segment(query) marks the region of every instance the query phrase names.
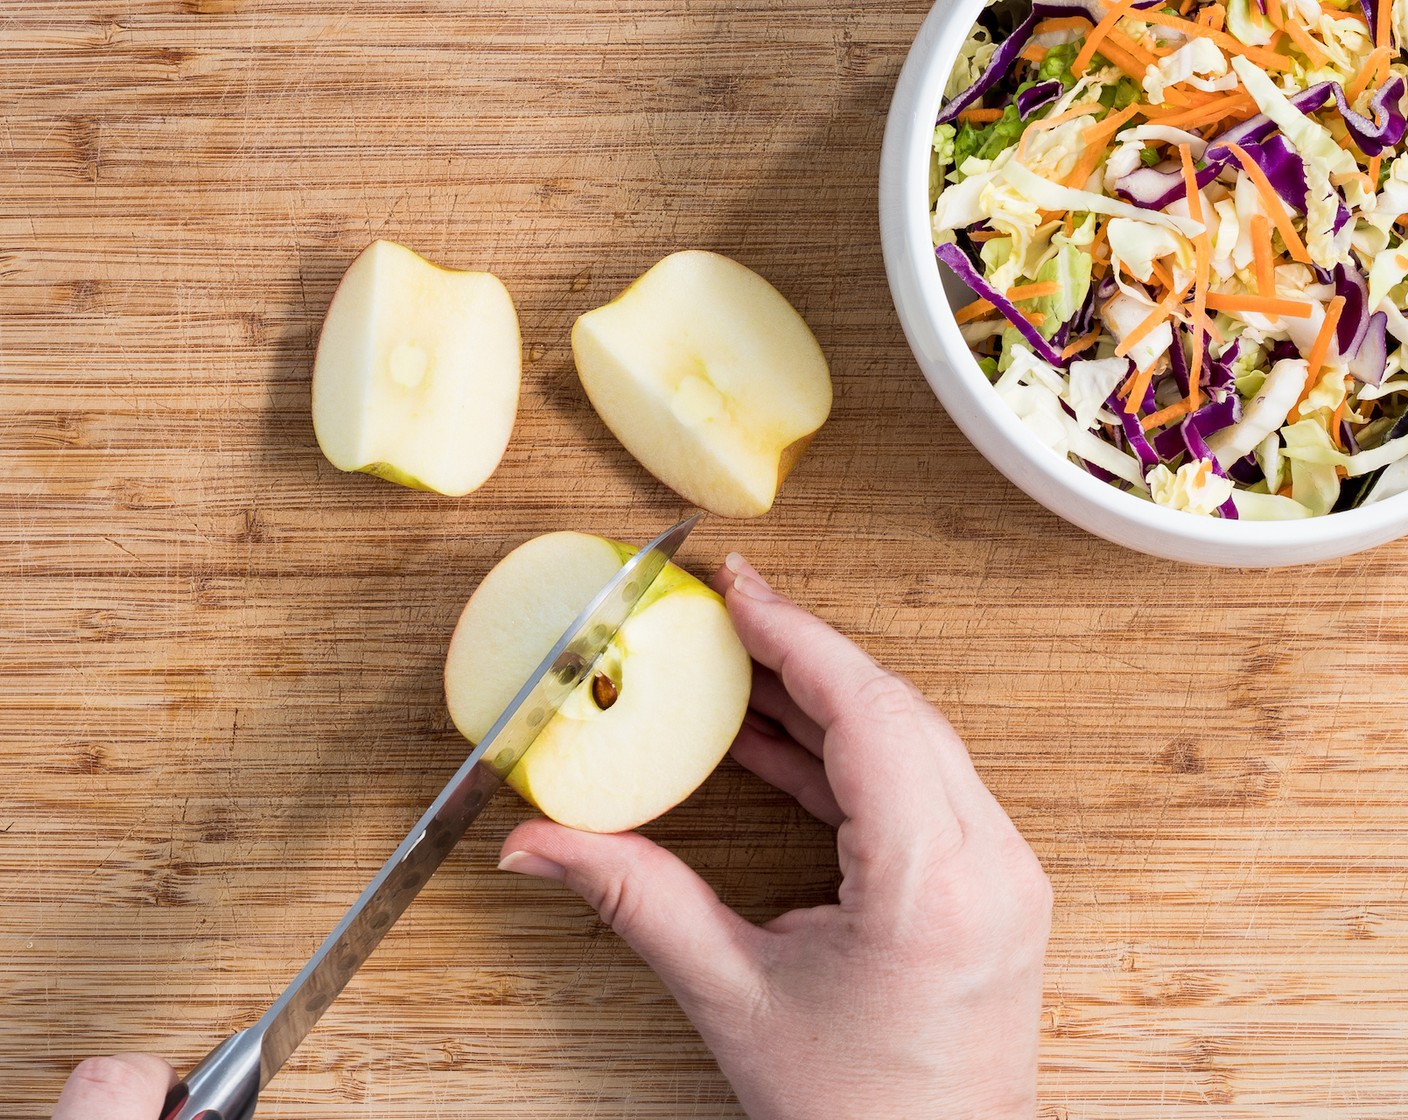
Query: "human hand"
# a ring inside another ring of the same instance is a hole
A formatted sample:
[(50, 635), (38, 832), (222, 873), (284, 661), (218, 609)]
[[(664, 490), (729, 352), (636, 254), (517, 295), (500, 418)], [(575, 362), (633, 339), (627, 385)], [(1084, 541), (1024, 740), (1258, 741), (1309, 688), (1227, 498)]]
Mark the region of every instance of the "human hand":
[(842, 881), (836, 904), (791, 911), (758, 928), (736, 914), (684, 863), (638, 834), (592, 835), (537, 819), (516, 827), (503, 844), (502, 868), (559, 880), (584, 897), (663, 979), (712, 1051), (751, 1120), (810, 1120), (832, 1116), (960, 1120), (1031, 1120), (1035, 1115), (1042, 963), (1050, 925), (1051, 889), (1037, 859), (980, 779), (954, 730), (911, 684), (888, 672), (830, 627), (775, 593), (740, 557), (732, 556), (716, 578), (740, 637), (758, 664), (749, 716), (731, 751), (739, 762), (836, 828)]
[(71, 1074), (56, 1105), (52, 1120), (159, 1120), (166, 1093), (176, 1081), (175, 1071), (165, 1062), (151, 1055), (130, 1053), (108, 1057), (90, 1058), (80, 1063)]

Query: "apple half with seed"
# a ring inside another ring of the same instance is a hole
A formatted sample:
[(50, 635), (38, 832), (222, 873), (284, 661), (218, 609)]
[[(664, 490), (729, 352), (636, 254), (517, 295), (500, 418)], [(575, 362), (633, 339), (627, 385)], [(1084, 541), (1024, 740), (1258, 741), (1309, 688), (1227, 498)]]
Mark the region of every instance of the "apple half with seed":
[(411, 487), (461, 497), (488, 480), (504, 454), (516, 416), (521, 376), (521, 344), (516, 311), (505, 286), (491, 274), (440, 268), (401, 245), (379, 239), (362, 252), (345, 272), (325, 317), (314, 366), (311, 415), (323, 455), (339, 470), (365, 472)]
[[(508, 778), (509, 785), (547, 816), (570, 827), (593, 832), (619, 832), (637, 827), (680, 803), (704, 781), (729, 749), (746, 712), (751, 686), (751, 660), (736, 634), (720, 595), (672, 563), (661, 572), (596, 664), (541, 733)], [(445, 669), (445, 687), (451, 718), (466, 738), (477, 744), (563, 633), (636, 548), (578, 532), (556, 532), (531, 539), (508, 554), (486, 576), (467, 603), (452, 637)]]
[(691, 502), (722, 516), (743, 518), (762, 515), (771, 508), (779, 488), (831, 411), (832, 387), (826, 357), (802, 317), (770, 283), (735, 260), (707, 251), (685, 251), (669, 256), (649, 270), (612, 302), (581, 315), (572, 331), (572, 348), (580, 380), (595, 410), (623, 445), (651, 474)]

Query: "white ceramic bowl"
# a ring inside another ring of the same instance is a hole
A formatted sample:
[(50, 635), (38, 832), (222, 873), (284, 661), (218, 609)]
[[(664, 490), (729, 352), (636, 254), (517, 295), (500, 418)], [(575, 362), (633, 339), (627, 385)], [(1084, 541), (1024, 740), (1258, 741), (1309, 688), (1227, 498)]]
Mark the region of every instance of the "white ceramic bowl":
[(924, 374), (948, 414), (978, 450), (1013, 483), (1050, 510), (1087, 531), (1134, 550), (1183, 562), (1236, 567), (1271, 567), (1340, 557), (1408, 534), (1408, 492), (1355, 510), (1289, 522), (1254, 522), (1210, 518), (1164, 508), (1103, 483), (1041, 445), (1002, 400), (980, 370), (958, 328), (933, 249), (928, 214), (928, 182), (932, 136), (945, 85), (955, 59), (985, 0), (939, 0), (922, 26), (900, 75), (887, 122), (880, 171), (880, 213), (883, 251), (891, 290), (905, 333)]

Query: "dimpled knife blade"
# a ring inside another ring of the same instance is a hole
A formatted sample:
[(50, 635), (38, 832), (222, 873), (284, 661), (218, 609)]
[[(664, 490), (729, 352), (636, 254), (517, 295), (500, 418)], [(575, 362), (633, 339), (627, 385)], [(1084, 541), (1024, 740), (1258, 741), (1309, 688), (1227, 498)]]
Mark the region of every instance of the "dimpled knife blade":
[(698, 521), (697, 513), (665, 532), (630, 559), (578, 616), (336, 927), (258, 1023), (227, 1038), (171, 1091), (162, 1112), (163, 1120), (248, 1120), (253, 1114), (259, 1092), (278, 1071), (426, 883), (571, 692), (588, 675), (598, 657)]

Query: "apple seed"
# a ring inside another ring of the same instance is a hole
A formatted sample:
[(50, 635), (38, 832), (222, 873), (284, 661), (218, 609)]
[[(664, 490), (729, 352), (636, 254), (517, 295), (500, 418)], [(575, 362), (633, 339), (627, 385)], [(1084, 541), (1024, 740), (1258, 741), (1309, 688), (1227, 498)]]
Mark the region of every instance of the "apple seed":
[(616, 701), (619, 695), (619, 690), (613, 681), (604, 673), (597, 673), (593, 679), (591, 687), (592, 697), (598, 708), (604, 711), (610, 708)]

